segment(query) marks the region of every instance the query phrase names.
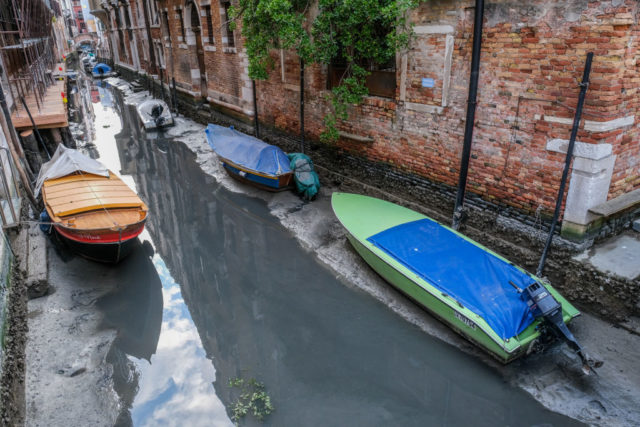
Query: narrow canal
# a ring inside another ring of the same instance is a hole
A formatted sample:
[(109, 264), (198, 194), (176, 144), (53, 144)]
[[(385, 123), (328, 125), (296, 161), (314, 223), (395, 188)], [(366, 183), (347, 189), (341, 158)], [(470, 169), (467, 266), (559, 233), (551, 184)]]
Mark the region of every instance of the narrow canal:
[(498, 371), (479, 360), (421, 331), (371, 296), (343, 282), (305, 250), (269, 211), (264, 201), (228, 191), (201, 170), (193, 153), (182, 143), (141, 130), (133, 107), (124, 105), (112, 88), (94, 88), (96, 141), (89, 151), (134, 187), (149, 206), (151, 214), (140, 247), (117, 267), (127, 279), (116, 290), (98, 302), (108, 325), (118, 330), (118, 338), (108, 357), (114, 367), (114, 383), (123, 406), (119, 425), (233, 425), (234, 409), (242, 409), (241, 392), (257, 388), (252, 380), (261, 383), (275, 410), (261, 421), (250, 412), (239, 421), (240, 425), (309, 426), (391, 426), (472, 425), (477, 426), (574, 425), (576, 421), (548, 411), (526, 393), (507, 384)]

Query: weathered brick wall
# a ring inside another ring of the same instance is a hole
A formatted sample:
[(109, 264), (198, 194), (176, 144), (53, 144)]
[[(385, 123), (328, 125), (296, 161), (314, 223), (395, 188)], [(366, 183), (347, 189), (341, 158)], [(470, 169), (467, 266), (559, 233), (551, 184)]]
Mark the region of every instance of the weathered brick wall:
[[(208, 96), (213, 99), (248, 109), (251, 96), (249, 79), (242, 80), (247, 73), (247, 63), (246, 56), (243, 52), (243, 46), (241, 34), (241, 24), (237, 27), (233, 34), (234, 41), (229, 41), (224, 23), (228, 19), (220, 2), (211, 1), (211, 23), (213, 30), (213, 43), (205, 42), (205, 62), (207, 77)], [(203, 29), (203, 35), (206, 39), (210, 38), (206, 22), (206, 17), (202, 16), (201, 21)]]
[[(490, 201), (495, 200), (529, 212), (550, 212), (554, 205), (565, 155), (547, 148), (551, 139), (569, 139), (586, 53), (592, 51), (595, 57), (578, 141), (593, 144), (611, 144), (616, 159), (608, 197), (614, 197), (640, 187), (640, 131), (638, 89), (640, 85), (640, 4), (635, 0), (572, 1), (536, 0), (524, 3), (512, 0), (491, 0), (486, 2), (480, 81), (468, 189)], [(464, 128), (473, 27), (474, 1), (430, 0), (411, 12), (416, 34), (409, 49), (396, 55), (396, 92), (394, 98), (368, 97), (362, 105), (351, 109), (349, 120), (339, 125), (344, 137), (335, 145), (341, 150), (453, 187), (457, 182)], [(227, 40), (223, 2), (197, 1), (206, 87), (202, 92), (196, 76), (200, 67), (194, 44), (182, 35), (180, 15), (188, 28), (189, 5), (180, 0), (159, 1), (160, 10), (169, 12), (170, 48), (165, 47), (167, 78), (175, 77), (178, 87), (197, 98), (204, 94), (214, 107), (250, 117), (253, 111), (251, 86), (239, 28), (235, 30), (235, 48)], [(299, 134), (299, 60), (293, 52), (273, 51), (274, 68), (268, 80), (256, 83), (260, 121), (293, 134)], [(307, 138), (318, 139), (323, 129), (323, 119), (328, 110), (327, 67), (312, 65), (305, 70), (305, 129)], [(213, 42), (210, 35), (205, 8), (209, 4)], [(434, 80), (431, 88), (422, 84), (425, 78)], [(134, 20), (137, 4), (131, 4)], [(129, 36), (124, 30), (126, 49)], [(159, 29), (153, 35), (160, 38)]]
[[(236, 106), (238, 110), (250, 112), (251, 86), (246, 76), (246, 57), (243, 53), (239, 27), (234, 33), (235, 47), (227, 38), (226, 28), (223, 24), (226, 20), (222, 3), (215, 1), (195, 1), (195, 13), (200, 30), (193, 33), (198, 41), (196, 45), (189, 36), (191, 24), (191, 5), (179, 0), (167, 0), (159, 3), (160, 9), (168, 11), (168, 19), (170, 40), (165, 40), (165, 57), (167, 61), (167, 79), (175, 78), (177, 87), (191, 94), (197, 98), (206, 97), (214, 102), (219, 101), (219, 105)], [(197, 73), (206, 74), (206, 87), (202, 88), (197, 77)], [(212, 33), (210, 35), (205, 6), (210, 6), (211, 27)], [(197, 55), (201, 55), (200, 61)]]
[[(637, 95), (639, 80), (638, 3), (633, 0), (604, 1), (600, 2), (539, 0), (525, 3), (504, 0), (490, 1), (486, 5), (478, 105), (468, 189), (490, 200), (497, 199), (526, 211), (552, 211), (564, 162), (564, 154), (547, 150), (548, 140), (569, 139), (586, 53), (592, 51), (595, 57), (578, 141), (596, 144), (609, 143), (617, 157), (609, 194), (610, 198), (640, 187), (639, 144), (640, 125), (635, 117), (640, 107)], [(373, 140), (369, 142), (344, 138), (339, 141), (338, 147), (372, 160), (388, 163), (399, 169), (451, 185), (456, 185), (463, 136), (473, 27), (473, 1), (435, 0), (423, 3), (411, 14), (417, 35), (405, 57), (399, 52), (397, 64), (397, 91), (394, 99), (370, 97), (360, 107), (352, 109), (349, 121), (340, 125), (341, 131)], [(269, 80), (259, 84), (260, 118), (284, 131), (298, 132), (297, 91), (293, 88), (299, 84), (297, 58), (292, 54), (285, 54), (283, 79), (279, 52), (274, 52), (275, 67)], [(322, 118), (327, 110), (325, 95), (326, 72), (320, 66), (307, 70), (305, 127), (309, 136), (317, 138), (322, 130)], [(433, 78), (434, 88), (422, 87), (421, 78)], [(625, 119), (623, 126), (612, 121)]]
[(616, 165), (612, 179), (612, 184), (609, 196), (615, 197), (640, 187), (640, 117), (638, 117), (640, 110), (640, 42), (639, 5), (635, 4), (635, 10), (630, 8), (631, 20), (629, 25), (620, 26), (617, 30), (614, 26), (614, 31), (621, 32), (628, 32), (621, 47), (624, 52), (621, 56), (624, 62), (622, 66), (620, 96), (623, 100), (620, 109), (628, 114), (636, 114), (636, 122), (622, 135), (614, 146), (614, 152), (617, 156)]

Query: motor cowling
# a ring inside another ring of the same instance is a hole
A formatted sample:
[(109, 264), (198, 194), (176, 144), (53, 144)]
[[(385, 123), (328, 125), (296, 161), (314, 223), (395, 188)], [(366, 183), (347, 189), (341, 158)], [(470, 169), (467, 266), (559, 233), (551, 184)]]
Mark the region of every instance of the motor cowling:
[(545, 286), (537, 282), (533, 282), (523, 290), (520, 290), (521, 296), (526, 302), (535, 318), (542, 317), (545, 322), (553, 328), (558, 335), (564, 339), (567, 343), (581, 358), (583, 365), (583, 371), (588, 374), (595, 368), (601, 367), (603, 362), (595, 360), (588, 356), (566, 325), (563, 318), (562, 307)]

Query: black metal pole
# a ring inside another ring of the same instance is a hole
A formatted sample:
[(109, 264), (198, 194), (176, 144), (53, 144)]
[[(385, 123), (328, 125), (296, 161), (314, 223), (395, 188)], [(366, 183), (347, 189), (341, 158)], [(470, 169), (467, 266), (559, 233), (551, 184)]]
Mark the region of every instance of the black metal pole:
[(484, 8), (484, 0), (476, 0), (475, 5), (475, 13), (473, 43), (472, 52), (471, 71), (470, 76), (464, 137), (456, 199), (452, 223), (452, 228), (457, 231), (461, 221), (464, 202), (473, 135), (476, 105), (481, 50)]
[(20, 97), (21, 101), (26, 111), (34, 129), (35, 135), (38, 142), (41, 145), (48, 157), (48, 159), (51, 159), (51, 155), (45, 144), (43, 139), (42, 138), (38, 128), (32, 116), (25, 100), (24, 97)]
[(178, 108), (177, 102), (176, 85), (175, 77), (172, 77), (171, 82), (172, 80), (172, 100), (174, 111), (175, 112), (177, 112)]
[(585, 98), (589, 83), (589, 78), (593, 56), (593, 51), (587, 54), (582, 81), (580, 84), (580, 91), (569, 142), (565, 162), (564, 170), (562, 175), (551, 226), (541, 257), (536, 273), (537, 276), (541, 276), (543, 272), (545, 263), (550, 246), (552, 242), (555, 229), (557, 224), (564, 195), (566, 183), (573, 153), (576, 138), (581, 118)]
[(258, 113), (257, 101), (255, 80), (252, 80), (253, 97), (254, 115), (254, 120), (255, 134), (256, 138), (260, 138), (259, 126)]
[(304, 153), (305, 134), (304, 129), (304, 68), (305, 64), (303, 59), (301, 57), (300, 62), (300, 124), (301, 144), (301, 148), (300, 146), (301, 153)]

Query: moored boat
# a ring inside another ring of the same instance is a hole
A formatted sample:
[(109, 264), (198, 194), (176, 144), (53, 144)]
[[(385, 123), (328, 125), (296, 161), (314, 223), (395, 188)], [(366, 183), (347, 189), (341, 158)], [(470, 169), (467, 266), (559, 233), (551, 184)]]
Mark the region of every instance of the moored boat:
[(150, 130), (159, 129), (167, 126), (171, 126), (175, 123), (173, 117), (169, 108), (165, 102), (157, 99), (151, 99), (144, 101), (137, 106), (137, 113), (145, 129)]
[(117, 175), (107, 169), (100, 163), (75, 150), (60, 146), (51, 160), (44, 165), (38, 179), (38, 189), (41, 189), (46, 212), (54, 230), (70, 248), (85, 257), (96, 261), (116, 263), (128, 255), (133, 247), (137, 236), (143, 231), (148, 212), (147, 206)]
[(571, 347), (583, 358), (587, 371), (591, 362), (564, 324), (579, 315), (578, 311), (551, 286), (495, 253), (457, 232), (415, 211), (379, 199), (353, 194), (333, 193), (332, 206), (337, 217), (348, 232), (348, 239), (356, 250), (373, 269), (395, 287), (449, 326), (502, 362), (507, 363), (531, 351), (550, 334), (563, 336)]
[(100, 79), (110, 77), (116, 75), (112, 70), (112, 69), (109, 65), (102, 63), (97, 63), (92, 69), (92, 75), (94, 78), (98, 78)]
[(240, 181), (268, 191), (276, 192), (294, 188), (293, 175), (287, 155), (279, 148), (230, 128), (209, 124), (205, 132), (209, 144), (221, 161), (225, 169), (230, 176)]

